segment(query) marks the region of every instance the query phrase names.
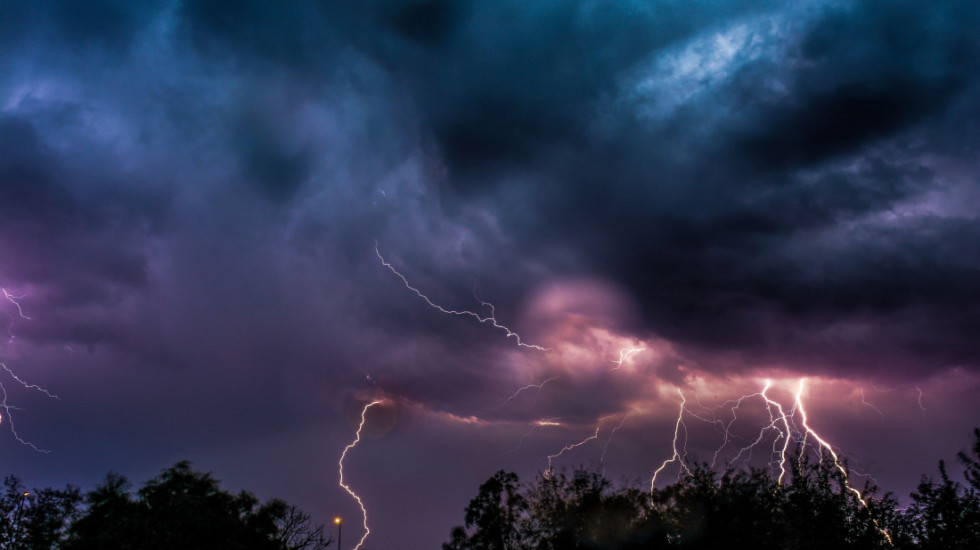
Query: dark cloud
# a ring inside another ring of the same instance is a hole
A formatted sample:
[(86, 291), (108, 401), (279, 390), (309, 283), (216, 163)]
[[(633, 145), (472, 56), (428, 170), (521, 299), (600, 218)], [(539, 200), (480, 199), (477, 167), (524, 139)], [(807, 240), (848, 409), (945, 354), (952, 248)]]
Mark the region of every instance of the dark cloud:
[(0, 26), (4, 35), (4, 42), (10, 44), (26, 40), (54, 41), (64, 46), (84, 48), (96, 47), (123, 53), (127, 50), (138, 35), (145, 30), (145, 25), (154, 17), (156, 10), (152, 7), (115, 0), (98, 0), (81, 5), (54, 0), (24, 4), (13, 2), (4, 2), (4, 11), (6, 16)]
[[(676, 408), (675, 386), (755, 387), (747, 375), (830, 375), (910, 389), (919, 384), (943, 394), (942, 375), (972, 380), (980, 359), (975, 340), (980, 308), (977, 167), (980, 9), (968, 2), (726, 2), (708, 1), (535, 3), (504, 1), (381, 0), (364, 2), (172, 2), (154, 6), (101, 1), (81, 9), (60, 1), (4, 6), (0, 37), (0, 284), (21, 293), (33, 320), (15, 319), (16, 345), (0, 350), (33, 364), (51, 386), (74, 353), (101, 378), (71, 370), (74, 443), (123, 415), (129, 424), (94, 439), (120, 457), (143, 444), (142, 461), (189, 450), (234, 464), (264, 443), (299, 442), (318, 476), (347, 440), (363, 399), (391, 398), (387, 436), (409, 450), (413, 430), (469, 434), (452, 456), (474, 453), (489, 462), (481, 428), (508, 444), (547, 417), (564, 423), (533, 448), (546, 456), (601, 418), (606, 431), (633, 407), (657, 418), (633, 427), (635, 456), (660, 452), (640, 436), (651, 422), (669, 436)], [(377, 253), (441, 308), (489, 314), (547, 352), (519, 347), (503, 329), (431, 307), (382, 265)], [(347, 498), (329, 479), (316, 487), (332, 501)], [(80, 404), (88, 393), (102, 403), (89, 419)], [(619, 369), (614, 363), (622, 350), (643, 348)], [(153, 428), (142, 442), (134, 419)], [(394, 454), (376, 463), (412, 462)]]
[[(121, 228), (128, 232), (145, 225), (145, 212), (140, 211), (133, 221), (121, 197), (101, 196), (96, 203), (79, 197), (69, 185), (69, 173), (52, 150), (46, 147), (30, 122), (14, 117), (2, 117), (0, 121), (1, 142), (0, 165), (2, 216), (0, 224), (5, 234), (17, 236), (4, 241), (5, 257), (10, 258), (4, 267), (5, 273), (15, 281), (45, 286), (56, 296), (50, 305), (66, 305), (75, 300), (99, 302), (114, 294), (115, 285), (126, 287), (143, 286), (147, 277), (145, 260), (139, 251), (127, 245), (133, 235), (112, 233)], [(64, 277), (70, 271), (73, 277)]]
[[(435, 134), (449, 160), (454, 186), (494, 185), (501, 205), (530, 198), (534, 206), (529, 217), (502, 215), (528, 237), (526, 255), (539, 255), (559, 241), (573, 243), (583, 268), (627, 282), (645, 306), (650, 331), (699, 346), (764, 351), (772, 337), (765, 326), (788, 323), (810, 328), (817, 310), (827, 323), (866, 310), (886, 315), (922, 305), (942, 316), (955, 312), (938, 297), (949, 293), (974, 305), (972, 294), (943, 279), (962, 280), (980, 266), (944, 258), (914, 258), (951, 240), (968, 242), (970, 221), (948, 220), (957, 231), (922, 231), (946, 223), (941, 215), (901, 219), (881, 228), (874, 220), (942, 188), (942, 176), (929, 169), (928, 156), (947, 152), (918, 144), (975, 85), (977, 41), (963, 21), (978, 18), (972, 7), (943, 5), (925, 13), (919, 4), (852, 5), (821, 12), (796, 35), (780, 33), (791, 21), (775, 22), (776, 31), (751, 31), (748, 38), (727, 36), (739, 49), (774, 48), (779, 53), (739, 61), (739, 52), (701, 79), (714, 83), (672, 112), (637, 124), (635, 103), (625, 112), (606, 114), (599, 98), (629, 93), (616, 78), (662, 51), (711, 67), (719, 50), (701, 51), (672, 43), (691, 36), (695, 43), (734, 33), (732, 29), (680, 25), (653, 41), (619, 43), (600, 33), (592, 39), (619, 52), (615, 63), (602, 63), (601, 48), (574, 49), (581, 42), (573, 36), (541, 41), (543, 52), (510, 46), (487, 68), (474, 53), (460, 67), (479, 67), (480, 75), (462, 78), (474, 88), (459, 92), (464, 110), (449, 100), (431, 108)], [(803, 248), (813, 232), (845, 242), (834, 249)], [(567, 73), (588, 82), (561, 81), (562, 65), (548, 59), (549, 52), (581, 68)], [(579, 29), (558, 16), (546, 33)], [(792, 355), (793, 350), (781, 345), (769, 351)], [(928, 358), (912, 352), (907, 364)], [(512, 192), (507, 182), (531, 188)], [(670, 93), (669, 81), (653, 93)], [(602, 133), (595, 133), (597, 116), (602, 116)], [(881, 334), (881, 339), (904, 338), (903, 334)], [(945, 342), (945, 328), (931, 336)], [(598, 17), (586, 29), (603, 28)], [(452, 81), (438, 81), (452, 94)], [(592, 62), (603, 65), (600, 71), (588, 70)], [(487, 161), (505, 167), (488, 171)], [(803, 277), (817, 269), (823, 278)]]

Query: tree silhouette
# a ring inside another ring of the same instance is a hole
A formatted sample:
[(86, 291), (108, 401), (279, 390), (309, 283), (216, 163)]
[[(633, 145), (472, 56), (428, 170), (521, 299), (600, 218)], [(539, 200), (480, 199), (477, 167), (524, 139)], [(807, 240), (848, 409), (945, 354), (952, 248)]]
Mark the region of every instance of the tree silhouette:
[(53, 548), (57, 542), (64, 538), (67, 526), (74, 517), (81, 497), (78, 489), (70, 486), (63, 490), (45, 489), (28, 491), (15, 476), (8, 476), (4, 481), (4, 491), (0, 501), (0, 550), (37, 550)]
[(321, 550), (331, 542), (323, 536), (323, 527), (315, 525), (307, 515), (277, 499), (262, 504), (252, 495), (244, 491), (234, 494), (222, 490), (210, 474), (193, 471), (188, 461), (177, 463), (146, 483), (137, 493), (135, 498), (129, 493), (127, 480), (111, 473), (104, 483), (88, 494), (86, 512), (72, 524), (64, 549), (69, 550), (169, 550), (179, 548), (189, 550)]
[(446, 550), (514, 550), (521, 547), (520, 534), (520, 524), (527, 509), (527, 503), (523, 495), (519, 493), (519, 480), (516, 474), (499, 471), (480, 486), (478, 495), (470, 502), (465, 511), (466, 528), (473, 528), (473, 533), (469, 535), (463, 528), (453, 529), (451, 540), (442, 546)]
[(780, 484), (767, 469), (755, 469), (715, 471), (706, 464), (687, 464), (691, 474), (664, 488), (648, 492), (634, 487), (616, 488), (597, 471), (579, 468), (571, 473), (550, 471), (523, 485), (515, 474), (499, 471), (481, 486), (477, 495), (466, 508), (465, 525), (453, 528), (443, 550), (610, 550), (701, 549), (860, 550), (872, 549), (963, 550), (980, 548), (980, 428), (969, 453), (960, 451), (958, 458), (965, 467), (966, 486), (950, 478), (945, 464), (940, 462), (940, 482), (925, 477), (911, 497), (912, 505), (902, 511), (892, 494), (879, 495), (876, 487), (867, 483), (858, 495), (839, 465), (826, 454), (811, 460), (799, 453), (785, 462), (789, 470)]
[(939, 461), (940, 483), (925, 477), (912, 495), (913, 504), (907, 511), (907, 526), (910, 538), (917, 548), (928, 550), (963, 550), (980, 548), (980, 429), (975, 429), (973, 446), (970, 453), (961, 451), (957, 457), (965, 467), (964, 476), (968, 483), (967, 488), (950, 478), (944, 461)]

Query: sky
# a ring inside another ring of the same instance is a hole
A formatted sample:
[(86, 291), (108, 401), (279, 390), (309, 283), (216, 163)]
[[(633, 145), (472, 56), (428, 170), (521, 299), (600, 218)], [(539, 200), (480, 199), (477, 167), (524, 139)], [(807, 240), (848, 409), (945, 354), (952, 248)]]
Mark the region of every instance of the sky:
[[(980, 415), (980, 160), (980, 4), (966, 1), (520, 1), (506, 0), (91, 2), (1, 0), (0, 29), (0, 357), (5, 398), (0, 413), (0, 473), (17, 475), (30, 486), (94, 485), (112, 470), (139, 484), (181, 459), (188, 459), (230, 488), (288, 500), (325, 523), (343, 516), (345, 548), (362, 536), (361, 511), (339, 483), (338, 461), (365, 419), (359, 442), (345, 457), (344, 480), (369, 510), (369, 550), (438, 548), (483, 480), (502, 468), (528, 479), (553, 467), (600, 467), (611, 479), (646, 485), (675, 448), (692, 460), (770, 467), (782, 440), (765, 397), (792, 411), (794, 442), (803, 435), (801, 417), (848, 460), (858, 487), (870, 480), (901, 497), (969, 442)], [(684, 474), (676, 462), (665, 465), (658, 487)]]

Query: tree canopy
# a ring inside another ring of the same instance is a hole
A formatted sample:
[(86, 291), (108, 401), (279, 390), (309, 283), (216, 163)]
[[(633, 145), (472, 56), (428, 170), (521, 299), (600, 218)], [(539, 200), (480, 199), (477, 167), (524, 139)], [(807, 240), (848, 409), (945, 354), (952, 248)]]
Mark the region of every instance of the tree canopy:
[(232, 493), (223, 490), (210, 474), (193, 470), (189, 462), (179, 462), (147, 482), (134, 495), (125, 477), (110, 473), (102, 483), (84, 495), (75, 487), (69, 486), (62, 490), (47, 489), (27, 491), (16, 477), (8, 476), (0, 503), (0, 550), (308, 550), (324, 550), (331, 542), (321, 525), (316, 525), (310, 517), (295, 507), (276, 499), (262, 503), (248, 492)]
[(845, 475), (827, 455), (811, 461), (799, 455), (786, 463), (791, 472), (782, 484), (765, 469), (752, 469), (716, 471), (705, 464), (688, 464), (691, 474), (664, 488), (651, 491), (629, 486), (618, 488), (597, 471), (579, 468), (570, 473), (548, 471), (523, 485), (516, 474), (500, 471), (480, 486), (478, 494), (465, 509), (465, 524), (454, 528), (442, 550), (552, 550), (759, 549), (801, 550), (870, 549), (963, 550), (980, 548), (980, 432), (978, 428), (971, 451), (958, 454), (966, 484), (952, 480), (943, 461), (939, 465), (939, 481), (924, 476), (906, 509), (900, 511), (897, 500), (890, 494), (878, 495), (878, 489), (870, 484), (860, 488), (860, 496), (851, 489)]

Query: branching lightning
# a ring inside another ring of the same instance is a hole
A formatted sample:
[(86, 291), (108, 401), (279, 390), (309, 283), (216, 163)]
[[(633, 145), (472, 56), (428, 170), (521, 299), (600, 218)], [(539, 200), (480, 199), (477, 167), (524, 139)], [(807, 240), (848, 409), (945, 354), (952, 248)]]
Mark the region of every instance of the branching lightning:
[(674, 434), (672, 442), (672, 456), (664, 461), (654, 473), (651, 479), (651, 492), (655, 489), (656, 480), (660, 473), (670, 464), (676, 462), (680, 465), (681, 469), (685, 471), (690, 475), (692, 474), (685, 463), (686, 449), (686, 436), (685, 439), (685, 445), (683, 453), (678, 450), (678, 441), (680, 437), (681, 426), (683, 427), (686, 435), (687, 430), (683, 420), (684, 413), (686, 409), (686, 399), (682, 391), (678, 387), (677, 392), (681, 398), (678, 416), (675, 425)]
[[(791, 406), (787, 406), (771, 396), (772, 381), (766, 380), (761, 390), (730, 400), (715, 408), (705, 407), (698, 402), (699, 407), (693, 410), (688, 406), (688, 400), (681, 388), (675, 388), (680, 398), (671, 445), (671, 455), (656, 468), (650, 479), (650, 490), (655, 492), (658, 478), (669, 466), (676, 464), (678, 477), (693, 474), (687, 463), (689, 430), (685, 417), (713, 425), (722, 435), (722, 443), (715, 451), (710, 466), (715, 467), (725, 449), (730, 449), (734, 457), (729, 460), (729, 464), (742, 460), (751, 462), (754, 449), (764, 445), (768, 446), (769, 468), (779, 471), (777, 485), (784, 485), (789, 470), (787, 466), (792, 444), (797, 443), (801, 462), (808, 448), (822, 456), (829, 455), (835, 469), (841, 474), (843, 489), (852, 494), (861, 506), (868, 510), (869, 504), (861, 492), (850, 484), (848, 470), (842, 463), (839, 455), (829, 442), (810, 426), (803, 398), (807, 380), (800, 378)], [(433, 308), (445, 314), (470, 317), (504, 332), (508, 338), (514, 338), (518, 346), (543, 351), (548, 349), (524, 342), (517, 333), (496, 321), (494, 305), (475, 295), (485, 314), (472, 311), (449, 309), (437, 304), (415, 287), (381, 255), (376, 241), (375, 252), (382, 265), (400, 279), (405, 286)], [(740, 419), (740, 410), (747, 402), (757, 398), (764, 409), (763, 422), (756, 435), (746, 438), (736, 435), (733, 430)], [(569, 452), (599, 438), (602, 422), (600, 418), (592, 434), (578, 442), (566, 445), (556, 453), (547, 456), (547, 468), (543, 475), (547, 478), (552, 477), (554, 461)], [(543, 387), (560, 377), (553, 376), (541, 382), (521, 387), (491, 410), (503, 407), (525, 392), (535, 390), (540, 393)], [(628, 347), (619, 350), (619, 358), (609, 360), (615, 365), (610, 370), (619, 370), (635, 355), (647, 349), (643, 347)], [(522, 436), (517, 448), (540, 427), (561, 425), (555, 419), (535, 421)], [(607, 451), (615, 433), (626, 423), (628, 412), (609, 433), (601, 452), (600, 464), (604, 464)], [(863, 388), (860, 388), (861, 403), (872, 409), (884, 420), (884, 413), (866, 398)], [(892, 543), (890, 535), (872, 518), (875, 525), (888, 542)], [(727, 407), (731, 418), (719, 418), (717, 412), (723, 407)], [(917, 387), (919, 407), (924, 411), (922, 390)], [(735, 438), (745, 442), (740, 448), (733, 445)], [(360, 499), (348, 488), (341, 484), (360, 503)], [(366, 511), (362, 505), (365, 521), (365, 531), (367, 531)], [(345, 451), (357, 444), (357, 439)]]
[[(8, 404), (6, 388), (0, 382), (0, 408), (6, 415), (0, 415), (0, 420), (6, 417), (7, 422), (14, 437), (18, 442), (38, 452), (45, 453), (49, 453), (50, 451), (37, 447), (34, 443), (24, 439), (18, 434), (11, 412), (15, 408)], [(10, 372), (4, 364), (0, 363), (7, 372)]]
[[(737, 417), (737, 413), (744, 401), (756, 397), (763, 400), (769, 420), (760, 430), (756, 438), (737, 452), (732, 462), (739, 460), (742, 456), (750, 456), (753, 449), (762, 443), (770, 432), (775, 432), (771, 450), (774, 459), (770, 464), (775, 464), (779, 468), (778, 484), (783, 485), (787, 472), (786, 464), (792, 440), (797, 440), (801, 448), (800, 460), (804, 459), (802, 453), (808, 446), (808, 441), (813, 441), (812, 447), (822, 456), (825, 452), (832, 459), (833, 466), (841, 475), (844, 489), (852, 494), (861, 506), (868, 510), (869, 504), (860, 491), (850, 484), (848, 470), (842, 463), (839, 455), (828, 441), (810, 426), (803, 398), (806, 379), (802, 378), (798, 382), (792, 408), (788, 409), (767, 394), (773, 383), (768, 379), (760, 392), (744, 395), (735, 400), (726, 403), (733, 403), (730, 408), (732, 419), (727, 423), (702, 417), (688, 410), (684, 393), (677, 389), (681, 399), (672, 442), (672, 455), (657, 468), (651, 479), (651, 491), (655, 490), (657, 478), (670, 464), (677, 463), (682, 471), (691, 476), (691, 471), (686, 465), (687, 426), (683, 420), (686, 414), (706, 422), (723, 426), (724, 442), (715, 452), (713, 466), (722, 450), (730, 444), (731, 438), (730, 431)], [(892, 541), (888, 532), (880, 527), (876, 519), (871, 518), (877, 529), (891, 545)]]
[(358, 550), (363, 544), (370, 533), (368, 525), (366, 508), (361, 498), (345, 483), (344, 479), (343, 464), (348, 452), (356, 446), (360, 441), (361, 433), (366, 422), (366, 416), (368, 409), (381, 403), (380, 399), (365, 405), (362, 410), (360, 423), (357, 429), (355, 439), (345, 447), (338, 462), (339, 478), (339, 486), (345, 490), (357, 503), (360, 508), (362, 513), (364, 533), (354, 550)]
[(443, 307), (435, 303), (427, 296), (419, 290), (411, 285), (405, 276), (395, 269), (381, 254), (376, 241), (375, 252), (383, 266), (399, 278), (407, 288), (421, 298), (431, 307), (443, 313), (452, 315), (472, 317), (482, 324), (489, 324), (495, 328), (504, 331), (507, 337), (515, 339), (518, 346), (544, 351), (549, 349), (539, 346), (523, 342), (519, 334), (499, 323), (495, 317), (495, 307), (488, 302), (478, 299), (483, 307), (489, 310), (489, 315), (481, 315), (473, 311), (449, 309)]
[[(780, 431), (780, 435), (776, 439), (773, 444), (774, 451), (780, 439), (783, 441), (783, 446), (778, 452), (779, 457), (778, 461), (780, 472), (777, 482), (781, 485), (786, 475), (786, 461), (787, 453), (792, 435), (790, 428), (789, 419), (790, 415), (785, 412), (781, 404), (771, 399), (766, 393), (771, 386), (771, 381), (766, 380), (766, 385), (760, 395), (765, 399), (767, 410), (770, 416), (770, 423), (767, 428), (771, 427)], [(780, 430), (776, 424), (781, 422), (784, 427)], [(771, 413), (774, 408), (778, 411), (778, 416)]]
[[(840, 462), (839, 457), (830, 444), (828, 443), (808, 425), (807, 418), (807, 414), (803, 404), (802, 397), (805, 387), (805, 378), (801, 378), (799, 382), (798, 389), (795, 396), (795, 407), (799, 411), (801, 418), (801, 423), (807, 436), (812, 436), (819, 444), (819, 448), (826, 449), (832, 458), (834, 465), (838, 470), (841, 473), (845, 488), (852, 493), (864, 508), (868, 510), (868, 504), (859, 490), (851, 486), (848, 479), (848, 470)], [(893, 544), (892, 538), (886, 530), (880, 527), (876, 519), (872, 518), (873, 523), (879, 532), (885, 537), (889, 544)]]
[[(11, 294), (4, 288), (0, 288), (0, 293), (2, 293), (4, 299), (10, 303), (17, 309), (18, 316), (23, 319), (30, 320), (32, 319), (24, 314), (22, 306), (17, 300), (18, 300), (24, 296), (16, 296)], [(8, 333), (9, 339), (8, 343), (12, 343), (14, 341), (14, 337), (9, 325), (8, 327)], [(8, 317), (11, 315), (7, 312)], [(12, 321), (14, 319), (10, 317)]]
[[(0, 408), (3, 412), (0, 416), (0, 422), (6, 420), (15, 439), (22, 444), (38, 452), (47, 453), (50, 451), (38, 447), (31, 442), (21, 437), (17, 431), (12, 412), (16, 408), (8, 403), (8, 396), (6, 388), (0, 380)], [(36, 391), (50, 398), (57, 399), (57, 397), (46, 389), (36, 384), (29, 383), (21, 378), (4, 363), (0, 361), (0, 369), (20, 385), (29, 390)], [(24, 296), (13, 295), (4, 288), (0, 288), (0, 295), (16, 308), (17, 316), (22, 319), (31, 320), (31, 318), (24, 313), (22, 305), (17, 301)], [(4, 311), (12, 321), (7, 328), (8, 338), (8, 344), (13, 344), (15, 337), (11, 328), (13, 321), (13, 317), (5, 308)]]

